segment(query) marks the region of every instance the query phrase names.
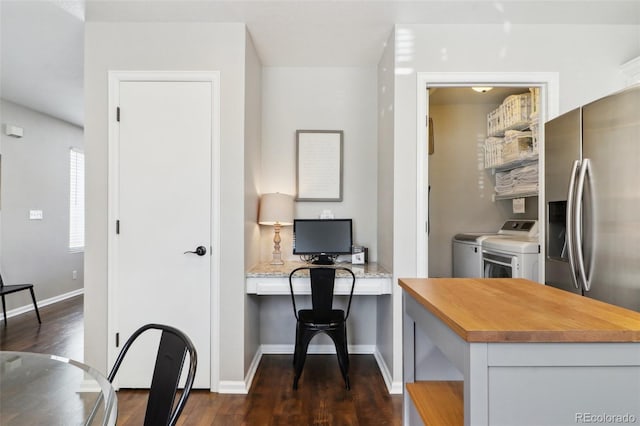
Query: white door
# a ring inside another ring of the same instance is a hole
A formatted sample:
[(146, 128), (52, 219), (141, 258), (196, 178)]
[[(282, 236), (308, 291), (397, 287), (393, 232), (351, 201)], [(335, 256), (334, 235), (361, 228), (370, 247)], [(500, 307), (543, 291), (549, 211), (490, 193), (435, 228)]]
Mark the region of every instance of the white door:
[[(148, 323), (159, 323), (174, 326), (187, 334), (196, 346), (198, 365), (195, 388), (210, 388), (211, 281), (212, 169), (212, 83), (204, 81), (120, 81), (119, 86), (119, 116), (117, 146), (117, 189), (115, 202), (118, 230), (115, 239), (114, 319), (120, 347), (136, 328)], [(141, 348), (132, 347), (117, 377), (119, 387), (149, 387), (158, 337), (141, 340)], [(202, 246), (207, 254), (185, 253)]]

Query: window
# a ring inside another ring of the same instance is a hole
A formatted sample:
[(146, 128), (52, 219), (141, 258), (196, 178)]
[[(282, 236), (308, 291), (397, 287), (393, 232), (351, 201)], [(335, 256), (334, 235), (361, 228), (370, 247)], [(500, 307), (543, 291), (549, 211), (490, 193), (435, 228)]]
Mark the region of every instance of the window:
[(84, 224), (84, 212), (85, 208), (84, 197), (84, 153), (75, 148), (70, 148), (70, 216), (69, 239), (69, 247), (70, 251), (83, 251), (85, 243)]

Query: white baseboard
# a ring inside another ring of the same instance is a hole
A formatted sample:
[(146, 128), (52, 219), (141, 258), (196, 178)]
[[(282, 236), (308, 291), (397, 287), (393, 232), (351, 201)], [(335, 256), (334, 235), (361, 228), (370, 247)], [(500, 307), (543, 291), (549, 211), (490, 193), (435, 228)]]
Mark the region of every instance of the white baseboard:
[(247, 384), (243, 381), (219, 381), (218, 393), (223, 394), (247, 394), (248, 392), (247, 388)]
[[(38, 301), (37, 300), (37, 304), (39, 309), (46, 306), (83, 294), (84, 292), (84, 287), (76, 290), (46, 299)], [(30, 311), (34, 311), (35, 309), (32, 303), (28, 303), (30, 304), (15, 308), (10, 310), (6, 312), (7, 316), (7, 319)]]
[(249, 390), (250, 389), (258, 367), (263, 354), (262, 347), (259, 347), (252, 361), (244, 381), (220, 381), (218, 388), (218, 393), (225, 394), (248, 394)]
[(384, 358), (377, 348), (374, 354), (375, 358), (386, 385), (388, 389), (389, 394), (403, 394), (403, 386), (402, 381), (393, 381), (393, 377), (389, 370)]
[[(262, 354), (294, 354), (294, 344), (273, 345), (269, 344), (267, 345), (261, 345)], [(335, 346), (330, 344), (322, 345), (315, 345), (311, 344), (308, 348), (307, 354), (336, 354)], [(375, 354), (376, 350), (376, 345), (348, 345), (348, 350), (350, 354)]]

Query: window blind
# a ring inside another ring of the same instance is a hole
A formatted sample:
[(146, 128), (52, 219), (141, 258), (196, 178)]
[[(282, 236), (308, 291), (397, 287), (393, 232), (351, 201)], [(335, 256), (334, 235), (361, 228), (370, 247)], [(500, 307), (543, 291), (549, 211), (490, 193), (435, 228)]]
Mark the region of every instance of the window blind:
[(84, 220), (85, 201), (84, 180), (84, 172), (85, 168), (84, 163), (84, 153), (75, 148), (70, 148), (70, 213), (69, 242), (69, 249), (72, 251), (83, 251), (85, 243)]

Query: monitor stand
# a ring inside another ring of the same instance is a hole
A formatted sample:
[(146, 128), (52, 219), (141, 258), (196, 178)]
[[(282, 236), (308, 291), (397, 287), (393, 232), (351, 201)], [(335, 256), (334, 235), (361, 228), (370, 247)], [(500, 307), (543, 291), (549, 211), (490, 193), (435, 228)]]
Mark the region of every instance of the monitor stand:
[(312, 261), (312, 264), (321, 265), (332, 265), (335, 263), (330, 255), (322, 254), (318, 255), (316, 259)]

